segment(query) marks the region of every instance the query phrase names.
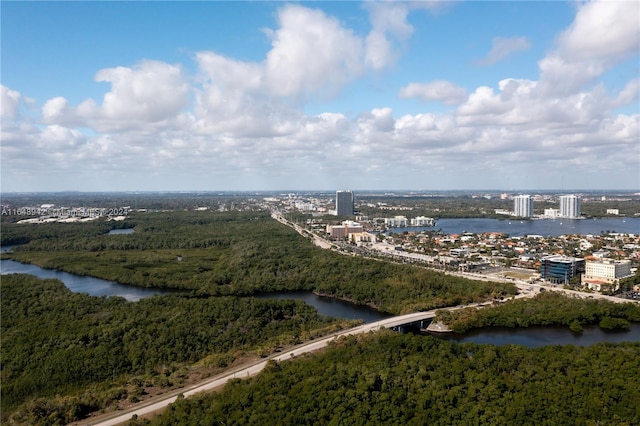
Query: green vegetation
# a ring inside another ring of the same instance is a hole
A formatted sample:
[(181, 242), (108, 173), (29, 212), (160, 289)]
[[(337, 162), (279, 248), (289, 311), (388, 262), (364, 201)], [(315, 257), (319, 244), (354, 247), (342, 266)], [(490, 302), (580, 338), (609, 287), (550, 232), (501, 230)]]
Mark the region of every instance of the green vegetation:
[(381, 332), (374, 334), (343, 339), (323, 353), (291, 362), (270, 365), (258, 376), (252, 379), (231, 382), (218, 394), (205, 394), (187, 399), (180, 399), (156, 419), (132, 421), (131, 425), (195, 425), (200, 424), (277, 425), (473, 425), (484, 424), (507, 425), (631, 425), (640, 423), (640, 375), (640, 344), (599, 344), (591, 347), (551, 346), (534, 349), (513, 345), (498, 347), (490, 345), (456, 344), (430, 337)]
[[(171, 295), (157, 296), (133, 303), (117, 297), (93, 297), (68, 291), (60, 281), (39, 279), (25, 275), (3, 276), (0, 288), (1, 328), (0, 343), (2, 423), (33, 424), (62, 424), (81, 419), (92, 411), (113, 409), (124, 402), (136, 403), (146, 394), (185, 385), (196, 370), (207, 376), (244, 358), (268, 355), (279, 347), (325, 335), (354, 324), (322, 317), (302, 302), (247, 297), (267, 291), (307, 290), (375, 307), (394, 314), (512, 296), (516, 290), (513, 285), (468, 280), (417, 267), (343, 255), (317, 248), (307, 239), (261, 212), (177, 212), (132, 213), (124, 222), (17, 224), (3, 218), (1, 244), (23, 244), (2, 257), (138, 286), (185, 290)], [(386, 333), (342, 340), (325, 353), (282, 364), (271, 364), (257, 379), (233, 382), (218, 395), (205, 395), (176, 403), (155, 424), (341, 424), (517, 424), (596, 423), (635, 424), (640, 420), (638, 385), (639, 344), (603, 345), (588, 348), (556, 347), (534, 349), (453, 344), (426, 337), (404, 336)], [(631, 321), (640, 321), (638, 307), (567, 298), (545, 293), (532, 301), (513, 301), (492, 309), (439, 314), (457, 330), (487, 325), (567, 324), (578, 332), (582, 324), (599, 322), (602, 328), (624, 328)], [(110, 229), (135, 227), (134, 235), (107, 235)]]
[[(3, 223), (2, 243), (24, 243), (2, 257), (134, 285), (191, 290), (130, 303), (120, 298), (98, 298), (70, 292), (60, 282), (24, 276), (2, 276), (2, 415), (26, 424), (66, 422), (85, 416), (88, 412), (115, 405), (121, 400), (137, 401), (149, 386), (170, 387), (184, 382), (185, 368), (204, 359), (218, 368), (230, 364), (239, 353), (269, 354), (277, 347), (327, 334), (348, 324), (319, 318), (315, 310), (301, 302), (268, 300), (243, 297), (266, 291), (309, 290), (396, 313), (465, 303), (516, 293), (512, 285), (471, 281), (420, 268), (346, 256), (318, 248), (292, 230), (272, 220), (266, 213), (165, 212), (130, 215), (125, 222), (51, 223), (32, 225)], [(135, 227), (134, 235), (107, 235), (112, 228)]]
[(436, 308), (516, 294), (514, 285), (468, 280), (421, 268), (347, 256), (318, 248), (291, 229), (273, 220), (265, 213), (170, 212), (131, 215), (127, 221), (128, 226), (135, 227), (135, 233), (127, 235), (107, 235), (109, 222), (91, 224), (59, 223), (33, 225), (7, 224), (3, 226), (2, 242), (25, 238), (29, 241), (5, 256), (19, 261), (33, 263), (46, 268), (55, 268), (80, 275), (88, 275), (137, 286), (196, 290), (198, 294), (214, 296), (249, 295), (260, 292), (306, 290), (375, 307), (385, 312), (398, 313)]
[(319, 317), (315, 309), (299, 301), (228, 297), (198, 297), (187, 293), (153, 297), (133, 303), (117, 297), (93, 297), (79, 293), (72, 293), (58, 280), (43, 280), (27, 275), (3, 275), (1, 285), (1, 346), (2, 414), (5, 421), (8, 414), (22, 406), (14, 417), (22, 419), (21, 423), (34, 424), (36, 418), (46, 423), (45, 418), (52, 415), (62, 423), (77, 420), (90, 411), (108, 406), (120, 400), (137, 398), (150, 386), (168, 387), (180, 384), (184, 377), (184, 367), (206, 358), (215, 367), (223, 367), (231, 363), (238, 354), (249, 352), (269, 354), (278, 346), (292, 344), (334, 331), (353, 324)]
[(537, 295), (534, 299), (524, 300), (514, 300), (489, 308), (470, 308), (454, 311), (441, 310), (437, 312), (436, 320), (444, 322), (455, 332), (461, 333), (476, 328), (492, 326), (515, 327), (525, 327), (537, 325), (566, 325), (576, 332), (582, 331), (582, 325), (599, 323), (600, 327), (604, 329), (628, 329), (630, 325), (629, 321), (640, 322), (640, 305), (633, 303), (616, 303), (595, 299), (570, 298), (555, 292), (544, 292)]

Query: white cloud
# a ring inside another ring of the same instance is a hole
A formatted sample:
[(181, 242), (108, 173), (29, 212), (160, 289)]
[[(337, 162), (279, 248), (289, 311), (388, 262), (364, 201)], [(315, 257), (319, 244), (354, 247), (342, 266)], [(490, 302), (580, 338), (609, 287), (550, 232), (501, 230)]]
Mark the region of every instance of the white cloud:
[(41, 136), (38, 142), (39, 149), (54, 150), (59, 154), (63, 151), (75, 149), (86, 140), (83, 134), (77, 130), (68, 128), (55, 124), (46, 127), (42, 132)]
[(47, 101), (42, 108), (42, 115), (44, 123), (63, 123), (75, 121), (75, 113), (71, 107), (68, 104), (67, 100), (63, 97), (56, 97)]
[(613, 66), (637, 54), (640, 49), (640, 26), (637, 21), (640, 14), (640, 3), (633, 1), (592, 1), (579, 6), (575, 19), (569, 28), (561, 33), (558, 38), (556, 48), (539, 62), (541, 73), (541, 90), (545, 93), (555, 93), (559, 94), (574, 93), (593, 81)]
[(327, 16), (321, 11), (290, 4), (279, 11), (279, 19), (280, 28), (272, 33), (272, 48), (267, 55), (264, 67), (264, 79), (269, 92), (277, 96), (296, 97), (323, 94), (334, 94), (347, 83), (363, 72), (362, 59), (362, 40), (350, 30), (342, 26), (335, 18)]
[(427, 83), (412, 83), (400, 89), (398, 96), (403, 99), (410, 98), (418, 98), (427, 101), (436, 101), (441, 102), (447, 105), (455, 105), (464, 101), (467, 95), (467, 90), (448, 81), (442, 80), (438, 80)]
[(636, 106), (640, 96), (640, 78), (637, 78), (630, 80), (620, 92), (615, 100), (612, 104), (612, 107), (615, 108), (628, 105), (636, 102)]
[(74, 125), (92, 128), (99, 131), (116, 131), (126, 129), (141, 128), (163, 124), (168, 120), (178, 120), (181, 109), (186, 106), (189, 98), (190, 88), (182, 74), (182, 67), (158, 61), (144, 60), (132, 67), (118, 67), (99, 70), (95, 77), (95, 81), (111, 83), (111, 90), (104, 95), (102, 104), (98, 104), (92, 99), (87, 99), (76, 107), (71, 107), (63, 96), (49, 99), (42, 108), (42, 118), (45, 123), (53, 124)]
[(10, 89), (4, 85), (0, 85), (0, 117), (13, 119), (17, 118), (19, 113), (19, 108), (21, 100), (21, 96), (19, 92)]
[(157, 61), (143, 61), (132, 68), (120, 67), (100, 70), (96, 75), (96, 82), (111, 82), (111, 91), (104, 95), (102, 105), (96, 108), (91, 104), (85, 104), (85, 115), (94, 118), (112, 121), (122, 121), (139, 120), (145, 122), (157, 122), (175, 116), (185, 105), (188, 99), (189, 88), (182, 75), (181, 67)]
[(469, 95), (467, 102), (460, 106), (458, 110), (460, 115), (467, 116), (485, 115), (483, 116), (491, 115), (493, 116), (502, 114), (508, 111), (511, 106), (507, 103), (502, 101), (499, 95), (495, 94), (494, 90), (490, 87), (486, 86), (482, 86), (477, 88), (474, 92)]
[(528, 50), (531, 46), (531, 43), (529, 39), (525, 37), (513, 37), (509, 38), (497, 37), (492, 39), (492, 48), (485, 58), (478, 62), (479, 64), (485, 66), (494, 64), (503, 60), (509, 56), (515, 53)]
[(404, 40), (410, 36), (413, 32), (413, 26), (407, 22), (407, 17), (409, 10), (407, 4), (400, 2), (365, 2), (364, 4), (369, 12), (372, 28), (366, 39), (366, 64), (371, 68), (377, 71), (382, 70), (394, 64), (399, 56), (395, 39)]
[[(563, 33), (549, 55), (541, 61), (540, 80), (502, 78), (468, 91), (449, 80), (405, 84), (397, 95), (403, 99), (414, 98), (458, 106), (446, 112), (416, 111), (397, 116), (389, 104), (382, 102), (348, 114), (340, 112), (305, 113), (305, 100), (329, 98), (369, 71), (393, 66), (399, 42), (414, 31), (407, 18), (414, 3), (367, 4), (373, 29), (365, 36), (356, 34), (342, 23), (318, 10), (288, 5), (279, 9), (279, 28), (269, 32), (272, 44), (262, 61), (248, 62), (206, 51), (195, 53), (196, 76), (185, 75), (184, 67), (156, 61), (143, 61), (131, 67), (116, 67), (98, 71), (95, 79), (112, 85), (100, 103), (90, 99), (74, 107), (63, 96), (50, 99), (42, 106), (40, 124), (19, 116), (23, 95), (2, 86), (2, 117), (12, 117), (11, 126), (2, 126), (3, 178), (30, 169), (43, 170), (40, 184), (56, 181), (46, 174), (62, 169), (58, 176), (68, 176), (71, 169), (88, 178), (69, 179), (67, 189), (103, 189), (108, 181), (109, 189), (204, 189), (299, 188), (303, 187), (434, 188), (505, 185), (504, 180), (527, 172), (544, 176), (543, 186), (561, 169), (581, 177), (587, 187), (602, 176), (625, 176), (638, 169), (639, 114), (614, 114), (615, 109), (638, 101), (639, 79), (630, 79), (622, 90), (609, 94), (602, 83), (584, 86), (630, 54), (631, 41), (611, 52), (601, 51), (597, 42), (582, 40), (592, 16), (580, 5), (574, 24)], [(492, 55), (494, 59), (513, 49), (514, 44)], [(592, 46), (593, 56), (574, 53)]]

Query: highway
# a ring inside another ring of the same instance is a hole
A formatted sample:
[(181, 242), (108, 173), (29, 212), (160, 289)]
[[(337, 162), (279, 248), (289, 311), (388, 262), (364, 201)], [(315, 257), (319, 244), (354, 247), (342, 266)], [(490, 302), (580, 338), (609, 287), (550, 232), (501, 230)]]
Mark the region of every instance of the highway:
[[(371, 332), (384, 328), (389, 328), (421, 320), (435, 317), (436, 309), (429, 311), (412, 313), (393, 317), (345, 330), (324, 338), (307, 342), (249, 365), (234, 369), (186, 388), (174, 391), (168, 394), (152, 398), (129, 409), (115, 412), (99, 416), (73, 424), (76, 425), (110, 426), (120, 424), (130, 420), (133, 415), (140, 417), (163, 409), (176, 400), (179, 394), (188, 397), (200, 392), (209, 391), (223, 386), (230, 380), (237, 378), (241, 379), (254, 376), (264, 369), (268, 361), (273, 360), (279, 362), (290, 360), (300, 355), (324, 349), (332, 341), (341, 337)], [(479, 304), (471, 304), (447, 309), (454, 310), (472, 306), (476, 306)], [(522, 297), (532, 297), (533, 293), (528, 295), (518, 295)]]
[[(164, 395), (154, 397), (131, 408), (99, 416), (77, 423), (73, 425), (108, 426), (121, 424), (131, 419), (134, 414), (140, 417), (163, 409), (175, 401), (180, 394), (188, 397), (198, 393), (212, 390), (223, 386), (230, 380), (237, 378), (241, 379), (254, 376), (264, 369), (270, 359), (279, 362), (293, 359), (297, 356), (323, 349), (332, 341), (340, 337), (365, 333), (378, 330), (382, 328), (390, 328), (421, 320), (435, 318), (435, 312), (441, 308), (429, 311), (412, 313), (393, 317), (360, 326), (337, 333), (327, 337), (305, 343), (245, 366), (235, 368), (212, 378), (207, 379), (189, 387), (173, 391)], [(554, 291), (559, 291), (584, 298), (599, 298), (621, 303), (631, 301), (623, 299), (591, 293), (586, 293), (529, 283), (522, 281), (517, 280), (513, 281), (520, 291), (514, 298), (528, 298), (533, 297), (543, 289)], [(273, 213), (274, 218), (282, 223), (293, 227), (304, 236), (302, 228), (285, 220), (279, 213)], [(481, 276), (474, 274), (458, 272), (454, 275), (459, 275), (474, 279), (496, 280), (495, 276)], [(313, 237), (315, 244), (323, 248), (331, 248), (331, 243), (315, 235)], [(475, 303), (467, 305), (462, 305), (445, 309), (454, 310), (483, 305)]]

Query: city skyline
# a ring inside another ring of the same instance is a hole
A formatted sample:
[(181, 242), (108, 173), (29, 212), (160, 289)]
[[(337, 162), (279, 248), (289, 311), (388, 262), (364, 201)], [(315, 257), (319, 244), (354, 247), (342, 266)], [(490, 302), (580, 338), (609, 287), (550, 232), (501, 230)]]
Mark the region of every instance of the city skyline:
[(4, 2), (2, 6), (1, 157), (1, 192), (99, 191), (231, 191), (320, 190), (349, 187), (355, 190), (482, 190), (519, 191), (640, 190), (640, 120), (639, 95), (640, 5), (636, 2), (441, 2), (301, 2)]

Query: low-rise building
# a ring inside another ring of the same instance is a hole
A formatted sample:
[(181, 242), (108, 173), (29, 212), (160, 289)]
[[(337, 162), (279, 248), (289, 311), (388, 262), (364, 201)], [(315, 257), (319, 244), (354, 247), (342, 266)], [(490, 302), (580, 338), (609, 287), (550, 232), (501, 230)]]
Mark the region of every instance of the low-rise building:
[(624, 278), (631, 276), (631, 263), (627, 260), (624, 261), (604, 258), (602, 259), (587, 260), (585, 264), (585, 272), (582, 280), (583, 284), (590, 289), (598, 291), (609, 290), (617, 290), (619, 287), (619, 281)]
[(546, 281), (558, 284), (568, 284), (570, 280), (577, 276), (579, 276), (585, 271), (585, 260), (582, 258), (578, 258), (560, 255), (545, 256), (541, 260), (541, 277)]
[(361, 245), (367, 243), (371, 243), (376, 241), (376, 235), (371, 233), (365, 232), (360, 232), (358, 233), (350, 233), (348, 236), (349, 240), (353, 243), (357, 245)]
[(332, 238), (339, 239), (347, 239), (350, 234), (360, 233), (365, 232), (363, 228), (359, 223), (351, 221), (343, 221), (341, 225), (327, 225), (326, 230), (327, 234)]

